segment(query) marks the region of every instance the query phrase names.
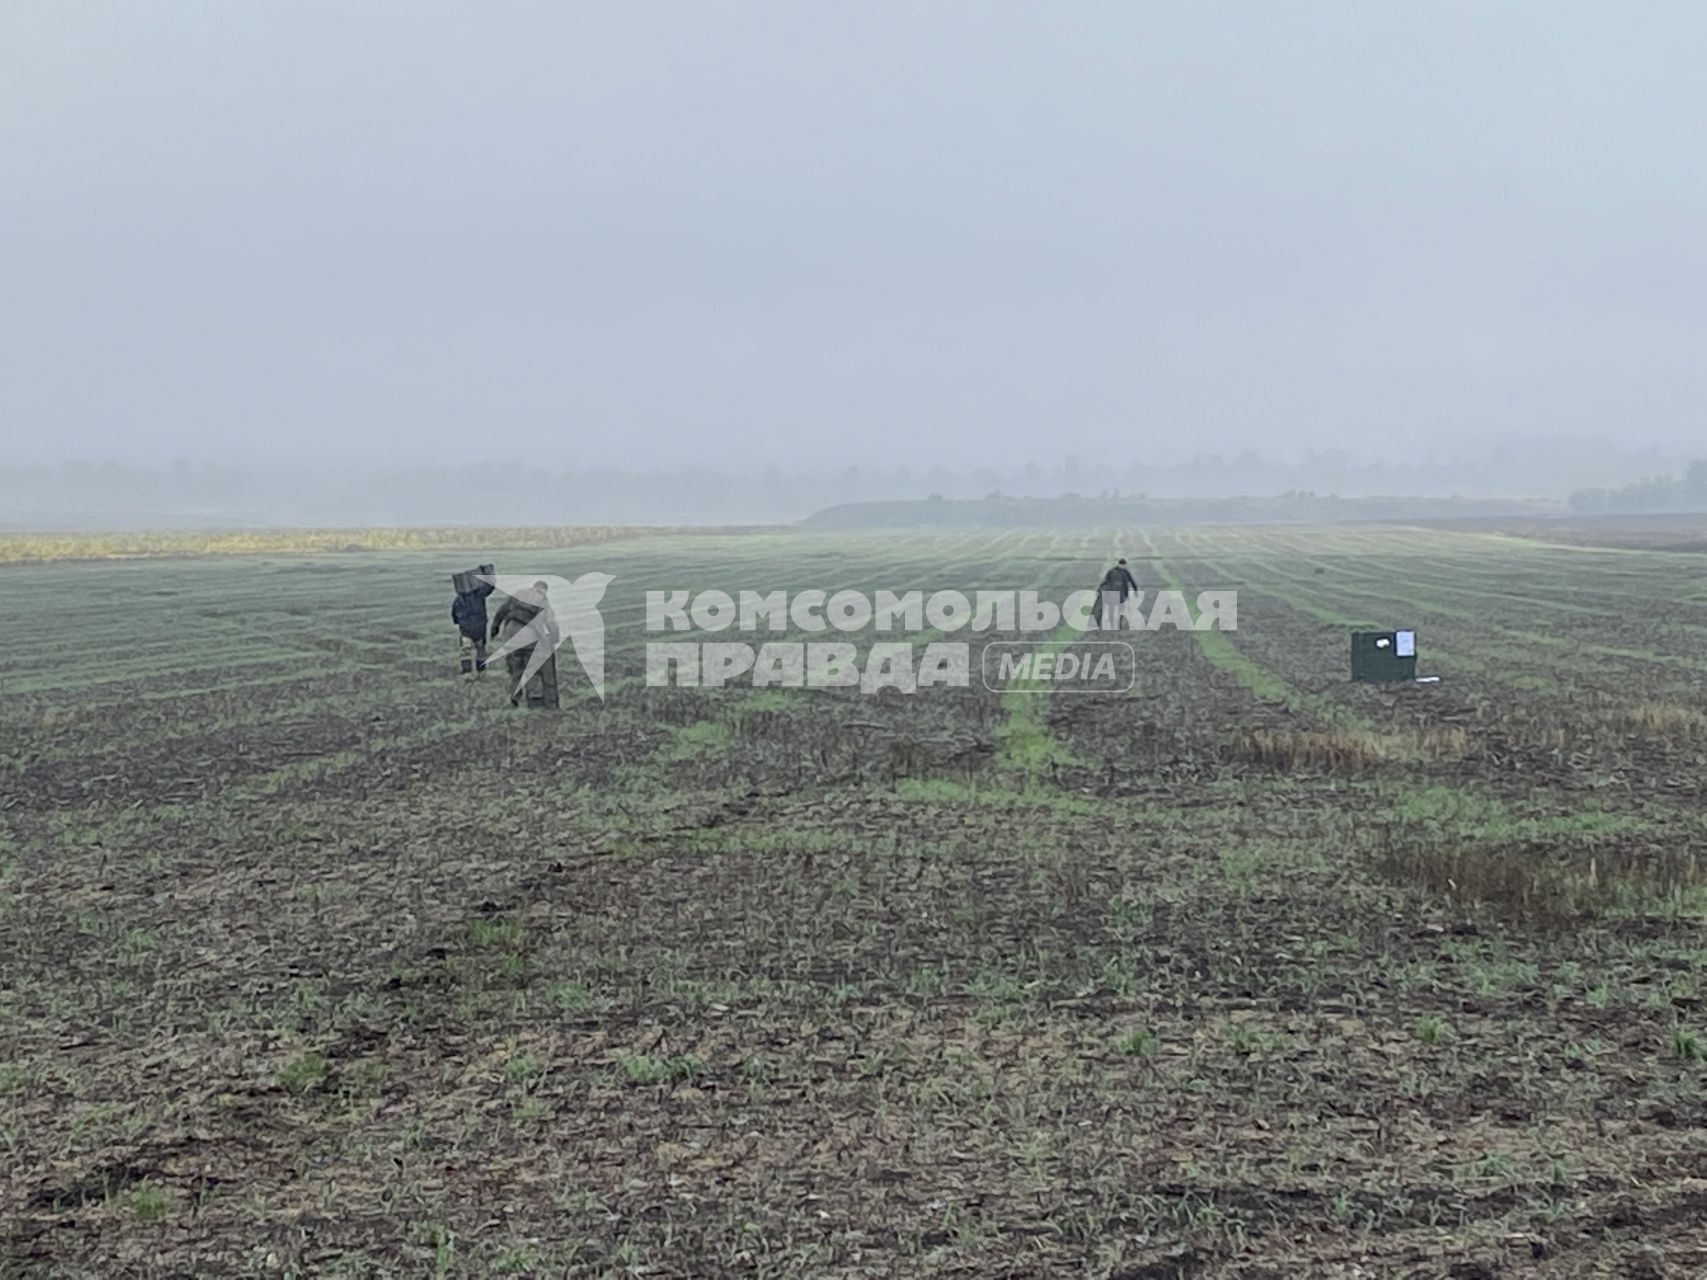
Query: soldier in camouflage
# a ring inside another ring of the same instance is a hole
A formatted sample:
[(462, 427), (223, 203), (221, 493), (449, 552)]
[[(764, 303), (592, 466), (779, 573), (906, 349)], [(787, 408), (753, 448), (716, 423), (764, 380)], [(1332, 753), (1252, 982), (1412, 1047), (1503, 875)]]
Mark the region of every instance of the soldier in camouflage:
[(1131, 594), (1137, 590), (1137, 584), (1127, 565), (1126, 559), (1121, 557), (1116, 565), (1111, 567), (1100, 582), (1092, 612), (1093, 621), (1099, 629), (1103, 626), (1105, 611), (1110, 614), (1114, 629), (1118, 629), (1123, 625), (1130, 626), (1130, 620), (1127, 616), (1126, 605)]
[[(508, 597), (498, 608), (492, 618), (491, 637), (508, 645), (513, 640), (521, 641), (504, 654), (512, 685), (510, 699), (512, 706), (520, 706), (524, 698), (530, 706), (557, 708), (559, 704), (555, 650), (562, 640), (552, 612), (545, 581), (536, 581), (533, 586)], [(549, 652), (531, 680), (527, 680), (527, 669), (534, 656), (536, 643), (544, 641)]]

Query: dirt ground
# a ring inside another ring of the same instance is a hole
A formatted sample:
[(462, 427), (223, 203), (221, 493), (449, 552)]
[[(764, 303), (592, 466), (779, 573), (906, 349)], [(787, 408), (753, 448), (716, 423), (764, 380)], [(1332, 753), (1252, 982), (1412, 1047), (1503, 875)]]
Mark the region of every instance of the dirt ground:
[[(1155, 532), (697, 536), (503, 553), (507, 572), (616, 574), (605, 601), (611, 680), (601, 701), (571, 665), (558, 714), (510, 710), (500, 675), (458, 680), (446, 575), (471, 556), (409, 552), (3, 568), (13, 613), (56, 644), (0, 655), (0, 1276), (612, 1276), (1673, 1277), (1707, 1275), (1707, 1020), (1700, 855), (1707, 826), (1707, 561), (1683, 553), (1585, 549), (1477, 530), (1287, 528)], [(1116, 698), (988, 692), (645, 688), (645, 590), (1068, 590), (1092, 585), (1113, 554), (1129, 555), (1142, 589), (1238, 590), (1237, 632), (1137, 632), (1135, 689)], [(1416, 627), (1427, 687), (1349, 684), (1346, 631), (1361, 624)], [(67, 598), (100, 603), (63, 627)]]

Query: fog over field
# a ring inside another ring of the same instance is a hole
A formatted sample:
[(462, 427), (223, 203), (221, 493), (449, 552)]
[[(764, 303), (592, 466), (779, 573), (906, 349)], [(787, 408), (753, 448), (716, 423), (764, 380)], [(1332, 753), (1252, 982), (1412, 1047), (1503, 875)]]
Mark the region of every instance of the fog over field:
[[(8, 522), (337, 519), (492, 520), (409, 469), (488, 464), (512, 487), (539, 475), (602, 519), (795, 519), (826, 501), (1028, 491), (1279, 492), (1288, 488), (1546, 496), (1680, 470), (1702, 435), (1706, 185), (1698, 142), (1707, 11), (1691, 3), (1378, 6), (669, 5), (68, 6), (25, 2), (0, 9), (0, 349)], [(97, 478), (104, 462), (156, 473), (148, 482)]]
[(1707, 1274), (1707, 174), (1707, 7), (1699, 3), (1088, 0), (508, 0), (0, 0), (0, 586), (14, 644), (0, 645), (0, 1280), (109, 1277), (1187, 1280), (1679, 1280)]
[[(1062, 510), (1082, 513), (1086, 500), (1233, 499), (1240, 509), (1259, 509), (1267, 498), (1383, 499), (1390, 514), (1416, 516), (1455, 501), (1562, 512), (1608, 474), (1676, 474), (1671, 458), (1651, 452), (1633, 455), (1570, 441), (1541, 452), (1521, 449), (1405, 461), (1369, 462), (1339, 450), (1282, 461), (1251, 452), (1228, 458), (1212, 453), (1170, 465), (1140, 459), (1120, 462), (1069, 455), (1048, 465), (995, 458), (954, 468), (879, 457), (838, 467), (677, 466), (649, 468), (547, 467), (514, 460), (426, 466), (195, 464), (183, 459), (156, 466), (80, 460), (31, 466), (0, 464), (0, 532), (28, 530), (402, 524), (443, 526), (580, 522), (679, 525), (792, 523), (845, 504), (951, 502), (1006, 506), (1020, 499), (1053, 501), (1043, 525), (1059, 525)], [(1700, 485), (1683, 502), (1642, 500), (1637, 509), (1700, 510), (1707, 505), (1707, 485)], [(1128, 509), (1101, 519), (1120, 523), (1156, 514)]]

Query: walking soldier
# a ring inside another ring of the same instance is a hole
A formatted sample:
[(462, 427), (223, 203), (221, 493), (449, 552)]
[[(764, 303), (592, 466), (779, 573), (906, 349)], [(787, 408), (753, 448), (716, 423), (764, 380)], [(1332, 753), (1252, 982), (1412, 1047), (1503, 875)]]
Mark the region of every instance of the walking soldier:
[(453, 588), (456, 594), (451, 607), (451, 618), (459, 630), (460, 673), (473, 678), (485, 669), (487, 656), (487, 598), (493, 590), (491, 579), (495, 568), (489, 564), (470, 571), (462, 571), (452, 575)]

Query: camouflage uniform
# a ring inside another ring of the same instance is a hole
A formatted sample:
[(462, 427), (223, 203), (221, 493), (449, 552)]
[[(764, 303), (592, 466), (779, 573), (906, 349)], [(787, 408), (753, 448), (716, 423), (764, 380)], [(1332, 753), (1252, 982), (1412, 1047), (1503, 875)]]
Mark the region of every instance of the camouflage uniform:
[[(507, 597), (493, 615), (491, 634), (493, 639), (507, 642), (536, 623), (543, 612), (543, 621), (533, 629), (536, 636), (542, 631), (553, 651), (561, 640), (542, 583)], [(511, 705), (519, 705), (524, 697), (530, 706), (556, 708), (560, 705), (554, 651), (524, 688), (519, 688), (534, 652), (534, 644), (528, 643), (511, 650), (504, 656), (512, 686)]]

